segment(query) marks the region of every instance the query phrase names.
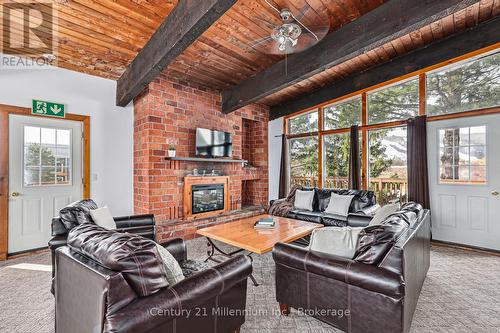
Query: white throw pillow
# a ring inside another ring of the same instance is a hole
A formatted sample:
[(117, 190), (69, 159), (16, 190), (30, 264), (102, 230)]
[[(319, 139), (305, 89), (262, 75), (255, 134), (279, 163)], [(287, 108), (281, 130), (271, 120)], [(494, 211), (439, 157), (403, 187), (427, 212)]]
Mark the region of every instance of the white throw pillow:
[(295, 194), (295, 198), (294, 205), (296, 209), (301, 209), (311, 211), (313, 210), (313, 206), (312, 208), (314, 197), (314, 192), (313, 190), (309, 191), (296, 190)]
[(98, 225), (108, 230), (112, 230), (116, 229), (116, 223), (113, 218), (108, 207), (104, 205), (104, 207), (93, 210), (90, 210), (90, 214), (94, 222)]
[(157, 249), (160, 256), (163, 262), (165, 268), (167, 280), (170, 286), (178, 282), (183, 280), (185, 278), (181, 268), (177, 261), (170, 252), (161, 245), (157, 244)]
[(347, 217), (349, 212), (349, 208), (354, 197), (354, 195), (339, 195), (335, 193), (331, 193), (330, 199), (328, 205), (325, 210), (325, 213), (332, 214), (340, 215), (344, 217)]
[(387, 205), (380, 207), (376, 212), (369, 224), (369, 226), (378, 225), (382, 223), (388, 216), (394, 213), (399, 210), (399, 205), (397, 204), (387, 204)]
[(309, 250), (315, 251), (334, 255), (350, 259), (354, 257), (355, 252), (357, 245), (359, 234), (364, 228), (362, 227), (326, 227), (313, 230), (310, 241)]

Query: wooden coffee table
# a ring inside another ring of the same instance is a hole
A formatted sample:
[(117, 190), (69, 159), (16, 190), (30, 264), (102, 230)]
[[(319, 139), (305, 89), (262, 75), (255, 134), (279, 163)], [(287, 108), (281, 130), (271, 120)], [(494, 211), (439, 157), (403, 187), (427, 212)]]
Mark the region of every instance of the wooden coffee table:
[[(242, 219), (197, 230), (197, 233), (206, 237), (208, 242), (207, 258), (206, 261), (211, 260), (218, 263), (222, 262), (213, 256), (221, 255), (228, 258), (240, 252), (247, 251), (250, 258), (252, 254), (263, 254), (271, 251), (276, 243), (280, 242), (287, 243), (292, 242), (310, 234), (315, 229), (323, 227), (321, 224), (313, 223), (287, 218), (268, 215), (266, 214)], [(255, 222), (264, 217), (273, 217), (276, 222), (275, 228), (263, 229), (258, 229), (254, 228)], [(238, 248), (237, 250), (230, 252), (226, 252), (222, 250), (214, 244), (213, 239)], [(258, 284), (253, 276), (250, 276), (254, 284), (258, 287)]]

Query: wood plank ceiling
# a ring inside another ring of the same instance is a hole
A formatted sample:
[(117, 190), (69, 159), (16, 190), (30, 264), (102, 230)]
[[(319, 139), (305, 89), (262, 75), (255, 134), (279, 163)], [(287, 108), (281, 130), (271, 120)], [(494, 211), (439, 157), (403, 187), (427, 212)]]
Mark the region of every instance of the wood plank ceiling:
[(289, 99), (310, 91), (320, 88), (339, 79), (342, 79), (354, 73), (359, 72), (378, 64), (383, 63), (395, 57), (409, 52), (422, 47), (440, 39), (465, 30), (500, 14), (500, 0), (481, 0), (481, 1), (463, 10), (457, 12), (425, 27), (387, 43), (361, 56), (352, 59), (342, 64), (333, 67), (325, 71), (299, 83), (286, 88), (261, 100), (260, 103), (268, 105), (276, 105)]
[[(176, 4), (177, 0), (62, 0), (54, 2), (58, 12), (58, 66), (77, 71), (112, 79), (118, 78)], [(178, 57), (165, 71), (168, 75), (218, 90), (234, 85), (279, 61), (283, 57), (264, 53), (250, 46), (255, 41), (269, 35), (270, 29), (262, 19), (279, 24), (276, 14), (263, 0), (239, 0), (231, 9)], [(269, 105), (275, 105), (288, 99), (318, 88), (356, 72), (378, 64), (452, 34), (473, 26), (500, 13), (500, 0), (482, 0), (474, 5), (419, 30), (390, 42), (380, 47), (267, 97), (259, 102)], [(337, 29), (382, 4), (385, 0), (273, 0), (274, 5), (291, 9), (293, 13), (305, 12), (304, 22), (314, 22), (319, 14), (328, 16), (330, 23), (330, 31)]]

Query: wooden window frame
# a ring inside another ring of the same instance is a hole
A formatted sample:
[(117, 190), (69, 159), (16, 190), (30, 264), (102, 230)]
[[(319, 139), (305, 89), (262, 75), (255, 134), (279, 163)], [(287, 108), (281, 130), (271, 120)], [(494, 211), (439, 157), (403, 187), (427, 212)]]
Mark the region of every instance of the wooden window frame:
[[(37, 117), (44, 117), (32, 114), (30, 108), (20, 107), (0, 104), (0, 260), (6, 260), (8, 255), (8, 211), (9, 189), (9, 115), (19, 115)], [(83, 168), (82, 172), (83, 180), (83, 198), (90, 198), (90, 116), (71, 114), (66, 114), (65, 118), (60, 120), (65, 120), (78, 121), (83, 123)]]
[[(414, 78), (418, 78), (419, 106), (418, 116), (426, 115), (426, 84), (427, 74), (456, 63), (464, 62), (473, 58), (500, 50), (500, 44), (497, 43), (488, 47), (480, 49), (426, 68), (406, 74), (397, 78), (392, 79), (364, 89), (356, 91), (305, 109), (283, 117), (283, 132), (287, 138), (296, 138), (314, 136), (318, 136), (318, 178), (317, 182), (321, 188), (323, 184), (323, 136), (326, 135), (350, 132), (349, 128), (336, 129), (332, 130), (324, 130), (324, 121), (323, 116), (325, 107), (361, 95), (362, 101), (362, 106), (361, 115), (362, 123), (360, 127), (362, 138), (362, 171), (361, 175), (362, 179), (362, 189), (367, 190), (369, 186), (368, 163), (368, 130), (381, 129), (407, 125), (407, 120), (395, 121), (368, 125), (367, 97), (367, 93), (375, 91), (387, 86), (394, 85)], [(290, 119), (315, 110), (318, 112), (318, 131), (296, 134), (289, 134), (288, 120)], [(428, 116), (427, 120), (431, 122), (435, 121), (477, 116), (500, 113), (500, 107), (492, 107), (490, 108), (480, 109), (456, 113)]]

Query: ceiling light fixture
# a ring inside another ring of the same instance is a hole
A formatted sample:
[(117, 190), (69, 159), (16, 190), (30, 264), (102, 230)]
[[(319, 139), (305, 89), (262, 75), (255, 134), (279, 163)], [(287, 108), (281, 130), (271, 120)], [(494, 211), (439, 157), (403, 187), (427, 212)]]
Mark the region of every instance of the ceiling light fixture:
[[(318, 43), (329, 32), (329, 20), (326, 11), (312, 11), (310, 7), (304, 7), (296, 15), (288, 8), (279, 8), (272, 2), (268, 0), (261, 0), (274, 11), (278, 14), (278, 19), (281, 23), (276, 23), (276, 20), (256, 16), (255, 19), (263, 23), (270, 30), (268, 35), (252, 42), (251, 46), (262, 52), (271, 54), (284, 55), (300, 52)], [(313, 14), (307, 15), (308, 11)], [(313, 26), (311, 22), (315, 22)]]

